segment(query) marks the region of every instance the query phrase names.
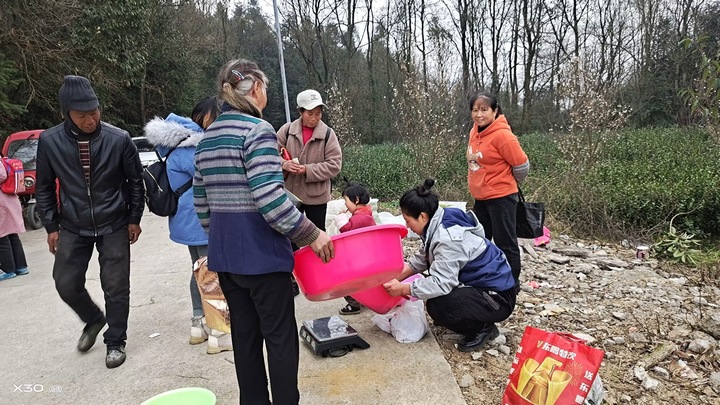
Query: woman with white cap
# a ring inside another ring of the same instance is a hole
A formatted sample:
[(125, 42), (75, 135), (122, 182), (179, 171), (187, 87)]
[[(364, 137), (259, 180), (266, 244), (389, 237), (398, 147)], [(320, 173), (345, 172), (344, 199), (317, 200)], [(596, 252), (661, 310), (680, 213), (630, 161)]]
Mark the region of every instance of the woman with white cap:
[(330, 180), (340, 172), (342, 164), (342, 154), (338, 139), (334, 131), (322, 121), (323, 109), (325, 105), (319, 92), (315, 90), (310, 89), (300, 92), (297, 96), (297, 107), (300, 117), (296, 120), (282, 126), (278, 132), (278, 140), (280, 147), (285, 149), (288, 153), (283, 158), (282, 167), (286, 177), (285, 182), (286, 189), (296, 195), (303, 203), (298, 208), (319, 228), (325, 231), (325, 219), (327, 208), (327, 204), (331, 199), (331, 184)]

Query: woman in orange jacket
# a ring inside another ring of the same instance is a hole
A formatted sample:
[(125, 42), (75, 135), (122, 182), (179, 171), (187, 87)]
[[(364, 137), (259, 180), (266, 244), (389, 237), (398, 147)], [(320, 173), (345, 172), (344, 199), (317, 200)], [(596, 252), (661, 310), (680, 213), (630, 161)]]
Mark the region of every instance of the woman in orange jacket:
[(504, 252), (512, 270), (516, 288), (519, 288), (519, 277), (521, 269), (520, 255), (516, 232), (516, 210), (518, 199), (518, 184), (526, 178), (529, 170), (529, 161), (501, 110), (495, 95), (485, 93), (479, 93), (471, 98), (470, 103), (471, 116), (474, 124), (470, 132), (467, 152), (468, 170), (468, 184), (470, 192), (475, 200), (473, 210), (484, 229), (486, 238), (493, 239), (496, 245)]

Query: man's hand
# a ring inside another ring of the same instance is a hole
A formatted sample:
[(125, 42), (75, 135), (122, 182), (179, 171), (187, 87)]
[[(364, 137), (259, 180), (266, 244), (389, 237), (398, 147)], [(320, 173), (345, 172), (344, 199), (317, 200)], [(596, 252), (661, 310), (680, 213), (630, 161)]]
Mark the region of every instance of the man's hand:
[(329, 236), (323, 231), (321, 231), (320, 234), (316, 240), (310, 244), (310, 247), (323, 262), (324, 263), (328, 263), (334, 256), (334, 247), (332, 242)]
[(59, 238), (59, 233), (60, 232), (56, 231), (48, 234), (47, 241), (50, 253), (54, 255), (57, 251), (58, 244)]
[(134, 244), (138, 239), (142, 231), (140, 226), (135, 224), (129, 224), (128, 227), (128, 232), (129, 242), (130, 244)]

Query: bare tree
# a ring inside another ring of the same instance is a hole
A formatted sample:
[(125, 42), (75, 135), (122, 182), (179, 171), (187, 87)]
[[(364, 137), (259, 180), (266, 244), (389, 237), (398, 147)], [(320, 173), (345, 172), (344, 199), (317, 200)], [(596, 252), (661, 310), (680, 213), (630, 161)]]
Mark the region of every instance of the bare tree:
[[(485, 64), (485, 68), (490, 71), (490, 91), (497, 94), (502, 86), (502, 79), (500, 73), (507, 64), (501, 63), (500, 58), (503, 56), (501, 52), (503, 46), (508, 38), (505, 31), (510, 19), (514, 2), (505, 0), (489, 0), (486, 7), (483, 8), (487, 18), (483, 18), (486, 31), (489, 37), (490, 47), (490, 61), (483, 57)], [(486, 41), (480, 41), (481, 44)]]
[(541, 43), (543, 23), (545, 14), (544, 3), (542, 0), (521, 0), (521, 9), (523, 25), (523, 46), (525, 51), (524, 56), (523, 93), (523, 104), (521, 120), (522, 128), (528, 128), (533, 104), (534, 93), (535, 89), (533, 85), (537, 66), (536, 66), (539, 48)]
[(320, 86), (330, 82), (332, 68), (330, 62), (328, 38), (325, 25), (328, 20), (329, 10), (333, 9), (323, 0), (289, 0), (285, 2), (286, 8), (284, 13), (288, 30), (288, 36), (289, 40), (297, 50), (305, 63), (307, 71)]
[(452, 23), (459, 37), (457, 48), (460, 55), (462, 73), (461, 74), (461, 84), (463, 93), (467, 94), (470, 88), (471, 55), (475, 52), (473, 45), (474, 36), (472, 32), (472, 23), (475, 18), (473, 4), (472, 0), (456, 0), (452, 2), (449, 0), (443, 0), (443, 4), (452, 17)]
[(641, 68), (645, 70), (649, 69), (652, 59), (652, 54), (655, 35), (655, 31), (658, 27), (659, 11), (658, 9), (660, 4), (657, 0), (636, 0), (634, 1), (639, 17), (640, 38), (639, 38), (641, 50), (640, 63)]
[(509, 64), (508, 68), (509, 74), (509, 96), (511, 108), (516, 109), (519, 103), (519, 81), (518, 71), (520, 50), (521, 32), (521, 23), (519, 18), (520, 12), (519, 2), (512, 2), (513, 6), (511, 15), (513, 16), (510, 31), (510, 46), (508, 52), (508, 58)]

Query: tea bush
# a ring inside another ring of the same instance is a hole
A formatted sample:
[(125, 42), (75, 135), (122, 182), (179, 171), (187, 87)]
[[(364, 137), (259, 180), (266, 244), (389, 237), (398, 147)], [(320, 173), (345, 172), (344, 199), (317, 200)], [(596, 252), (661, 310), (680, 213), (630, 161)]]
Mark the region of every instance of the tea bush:
[(368, 188), (372, 196), (384, 201), (398, 200), (403, 193), (423, 181), (426, 176), (436, 179), (436, 190), (443, 200), (459, 200), (463, 201), (469, 198), (466, 183), (467, 164), (465, 160), (465, 145), (458, 146), (455, 152), (449, 154), (457, 158), (447, 159), (437, 168), (420, 167), (412, 150), (408, 145), (396, 144), (382, 144), (347, 147), (343, 149), (343, 168), (338, 178), (345, 178), (349, 181), (358, 181), (364, 183)]
[(365, 145), (343, 148), (343, 166), (339, 178), (360, 182), (367, 186), (370, 192), (371, 196), (383, 200), (398, 199), (402, 193), (414, 184), (412, 177), (412, 159), (409, 149), (402, 145), (381, 144), (377, 145)]
[(694, 233), (720, 235), (720, 170), (716, 160), (720, 150), (705, 132), (691, 129), (668, 128), (664, 129), (644, 129), (624, 133), (606, 149), (605, 156), (588, 177), (589, 185), (597, 186), (608, 213), (634, 228), (646, 229), (668, 221), (673, 215), (684, 212), (689, 213), (677, 219), (679, 228)]
[(532, 176), (544, 178), (554, 176), (567, 170), (569, 163), (563, 156), (557, 145), (553, 140), (554, 136), (551, 134), (532, 133), (518, 137), (523, 149), (528, 156), (531, 164), (530, 172)]
[[(659, 236), (672, 216), (686, 212), (675, 220), (677, 229), (703, 238), (709, 235), (720, 236), (720, 165), (717, 161), (720, 150), (705, 131), (688, 128), (648, 128), (609, 134), (603, 148), (590, 167), (580, 170), (557, 146), (559, 136), (566, 143), (573, 134), (526, 134), (519, 139), (531, 162), (531, 173), (522, 188), (528, 200), (545, 202), (550, 225), (579, 234), (598, 237)], [(423, 173), (430, 173), (437, 181), (437, 191), (442, 199), (473, 202), (466, 185), (467, 167), (464, 144), (457, 147), (447, 160), (437, 167), (420, 168), (410, 145), (382, 145), (345, 147), (342, 176), (367, 184), (373, 196), (385, 201), (396, 200), (408, 189), (423, 180)]]
[(546, 202), (549, 215), (570, 226), (575, 232), (598, 235), (657, 233), (658, 226), (667, 223), (674, 214), (689, 212), (675, 221), (679, 228), (700, 235), (709, 234), (720, 235), (720, 170), (716, 161), (720, 149), (704, 131), (688, 128), (647, 128), (611, 134), (595, 163), (587, 171), (578, 171), (553, 145), (552, 137), (543, 134), (521, 137), (521, 143), (529, 156), (532, 168), (528, 182), (535, 191), (535, 198)]

